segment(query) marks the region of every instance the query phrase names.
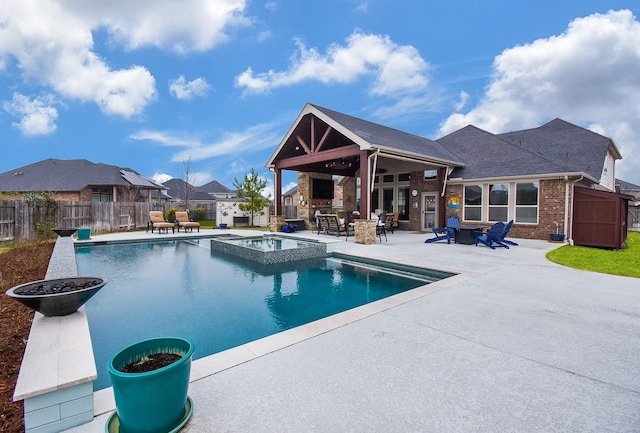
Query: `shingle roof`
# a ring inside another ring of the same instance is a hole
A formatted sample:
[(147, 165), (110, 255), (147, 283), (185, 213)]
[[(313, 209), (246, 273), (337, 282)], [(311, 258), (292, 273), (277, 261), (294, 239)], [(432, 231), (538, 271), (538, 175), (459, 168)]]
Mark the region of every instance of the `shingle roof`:
[(85, 159), (71, 160), (63, 160), (50, 158), (35, 163), (11, 170), (0, 174), (0, 190), (5, 191), (23, 192), (50, 191), (64, 192), (69, 191), (79, 191), (88, 186), (110, 186), (117, 185), (128, 186), (132, 184), (124, 177), (127, 177), (138, 186), (156, 188), (161, 187), (149, 179), (140, 175), (131, 169), (123, 169), (117, 166), (91, 162)]
[(429, 156), (435, 159), (455, 163), (464, 164), (461, 160), (438, 142), (422, 137), (405, 132), (368, 121), (332, 110), (312, 104), (309, 104), (358, 136), (372, 145), (416, 154)]
[(500, 134), (496, 135), (516, 145), (534, 152), (547, 159), (566, 167), (568, 171), (584, 173), (596, 180), (601, 178), (606, 156), (611, 145), (614, 149), (614, 155), (619, 153), (610, 139), (586, 129), (560, 119), (556, 119), (536, 128)]
[(544, 158), (532, 151), (516, 145), (510, 141), (470, 125), (437, 140), (442, 145), (457, 155), (467, 164), (463, 167), (457, 168), (451, 174), (451, 178), (473, 179), (522, 176), (556, 173), (564, 173), (568, 171), (566, 167)]
[(214, 180), (206, 184), (196, 188), (197, 191), (205, 192), (210, 194), (213, 193), (225, 193), (223, 194), (233, 193), (233, 191), (220, 183)]
[(640, 186), (632, 183), (621, 180), (616, 178), (615, 180), (615, 184), (620, 186), (621, 190), (624, 191), (640, 191)]

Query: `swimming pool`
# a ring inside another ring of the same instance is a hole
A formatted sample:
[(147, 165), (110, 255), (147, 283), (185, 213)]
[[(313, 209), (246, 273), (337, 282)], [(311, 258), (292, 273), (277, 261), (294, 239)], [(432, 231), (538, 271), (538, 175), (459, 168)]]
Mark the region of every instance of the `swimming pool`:
[(81, 247), (76, 249), (76, 260), (79, 274), (96, 275), (108, 278), (109, 282), (86, 306), (98, 374), (93, 389), (98, 390), (111, 386), (106, 369), (108, 358), (123, 347), (140, 340), (161, 336), (176, 336), (188, 339), (195, 344), (194, 360), (291, 328), (414, 288), (442, 278), (441, 274), (434, 276), (416, 269), (401, 269), (381, 268), (379, 263), (361, 263), (341, 258), (329, 258), (265, 265), (242, 262), (208, 249), (209, 240), (195, 241), (172, 241)]

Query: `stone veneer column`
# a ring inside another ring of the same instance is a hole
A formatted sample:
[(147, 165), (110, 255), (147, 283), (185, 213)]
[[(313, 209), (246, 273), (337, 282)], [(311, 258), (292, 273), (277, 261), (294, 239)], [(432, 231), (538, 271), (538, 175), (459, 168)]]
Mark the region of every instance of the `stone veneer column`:
[(283, 215), (272, 215), (270, 221), (270, 232), (276, 232), (280, 231), (282, 226), (285, 225), (285, 216)]
[(375, 220), (356, 219), (354, 222), (355, 224), (355, 242), (359, 244), (375, 244), (376, 240), (376, 225), (377, 221)]

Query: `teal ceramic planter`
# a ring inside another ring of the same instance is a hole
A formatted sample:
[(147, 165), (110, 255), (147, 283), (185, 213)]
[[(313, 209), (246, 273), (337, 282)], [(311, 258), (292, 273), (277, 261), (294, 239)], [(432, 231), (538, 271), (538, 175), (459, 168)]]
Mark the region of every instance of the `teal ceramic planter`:
[[(112, 382), (120, 433), (136, 433), (169, 432), (186, 422), (191, 413), (192, 407), (187, 412), (187, 395), (191, 363), (194, 347), (192, 343), (184, 339), (168, 337), (141, 341), (125, 348), (113, 356), (107, 365)], [(165, 352), (180, 354), (181, 359), (165, 367), (145, 373), (124, 373), (120, 371), (128, 364), (150, 354)], [(110, 420), (106, 426), (109, 431)]]
[(88, 240), (90, 239), (91, 229), (89, 228), (78, 228), (77, 231), (77, 236), (78, 240)]

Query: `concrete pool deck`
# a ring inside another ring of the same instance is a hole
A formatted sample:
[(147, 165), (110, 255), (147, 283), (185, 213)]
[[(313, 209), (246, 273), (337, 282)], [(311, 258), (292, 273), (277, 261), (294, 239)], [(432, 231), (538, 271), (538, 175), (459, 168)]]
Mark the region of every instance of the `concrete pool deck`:
[[(536, 431), (625, 432), (640, 431), (640, 280), (573, 270), (546, 261), (545, 253), (559, 245), (538, 241), (515, 239), (521, 246), (492, 250), (485, 247), (439, 243), (423, 244), (428, 235), (397, 231), (388, 235), (388, 242), (360, 246), (349, 240), (303, 231), (294, 235), (332, 243), (338, 252), (455, 272), (460, 275), (431, 285), (425, 290), (391, 301), (383, 300), (331, 318), (254, 342), (252, 346), (195, 361), (189, 393), (194, 403), (194, 414), (182, 432), (513, 432)], [(69, 432), (103, 432), (109, 412)], [(144, 238), (159, 239), (157, 234), (138, 232), (93, 237), (94, 241)], [(200, 236), (222, 232), (217, 230), (201, 230)], [(109, 405), (96, 396), (96, 407)], [(159, 236), (171, 240), (173, 234)]]

